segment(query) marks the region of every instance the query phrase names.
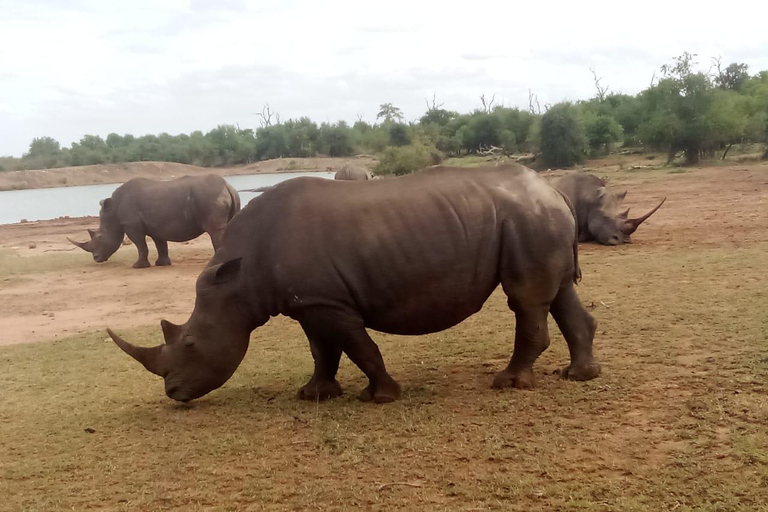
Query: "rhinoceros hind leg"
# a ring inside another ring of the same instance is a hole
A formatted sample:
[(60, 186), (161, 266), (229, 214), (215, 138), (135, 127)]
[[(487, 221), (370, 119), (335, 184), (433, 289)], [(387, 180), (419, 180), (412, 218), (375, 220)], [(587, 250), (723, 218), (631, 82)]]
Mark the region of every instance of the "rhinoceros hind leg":
[(601, 367), (593, 358), (592, 348), (594, 336), (597, 327), (597, 323), (581, 304), (571, 282), (559, 291), (551, 307), (551, 312), (568, 345), (571, 359), (570, 364), (561, 371), (561, 376), (565, 379), (583, 381), (592, 379), (600, 375)]
[(513, 354), (507, 367), (496, 375), (493, 381), (492, 387), (497, 389), (504, 388), (532, 389), (535, 385), (533, 370), (533, 364), (538, 357), (550, 345), (547, 323), (547, 308), (543, 306), (531, 308), (514, 307), (510, 305), (515, 310), (516, 322), (514, 349)]
[(384, 362), (378, 347), (365, 330), (364, 323), (357, 313), (330, 307), (312, 307), (302, 312), (300, 316), (301, 325), (310, 338), (320, 340), (327, 344), (333, 344), (343, 351), (363, 372), (369, 378), (369, 384), (361, 393), (359, 398), (364, 401), (372, 401), (378, 403), (386, 403), (396, 400), (400, 395), (400, 386), (387, 372)]
[(168, 245), (167, 241), (155, 239), (153, 238), (158, 253), (158, 257), (155, 263), (156, 266), (167, 266), (171, 265), (171, 261), (168, 254)]
[(324, 344), (318, 340), (313, 341), (310, 337), (310, 346), (315, 364), (314, 374), (307, 383), (298, 391), (298, 398), (303, 400), (320, 401), (341, 396), (343, 392), (341, 386), (335, 378), (338, 369), (342, 351), (334, 344), (326, 343)]

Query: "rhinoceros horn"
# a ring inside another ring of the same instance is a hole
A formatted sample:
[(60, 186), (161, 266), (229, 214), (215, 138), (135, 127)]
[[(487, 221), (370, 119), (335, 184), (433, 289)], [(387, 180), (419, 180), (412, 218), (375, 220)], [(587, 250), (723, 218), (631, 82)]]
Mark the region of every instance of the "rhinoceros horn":
[[(666, 200), (666, 196), (657, 206), (650, 211), (644, 215), (638, 218), (633, 219), (629, 219), (625, 221), (622, 231), (625, 235), (630, 235), (636, 231), (639, 226), (653, 214), (663, 205)], [(627, 215), (628, 215), (628, 210), (626, 211)]]
[(159, 376), (164, 376), (166, 372), (162, 360), (161, 356), (163, 345), (152, 347), (137, 347), (126, 341), (116, 334), (111, 329), (107, 329), (108, 334), (117, 345), (126, 353), (138, 361), (149, 371)]
[(74, 245), (88, 252), (92, 252), (93, 251), (92, 246), (92, 240), (87, 242), (79, 242), (75, 241), (68, 237), (66, 238)]
[(87, 229), (87, 231), (92, 241), (95, 237), (96, 233), (96, 231), (91, 229)]

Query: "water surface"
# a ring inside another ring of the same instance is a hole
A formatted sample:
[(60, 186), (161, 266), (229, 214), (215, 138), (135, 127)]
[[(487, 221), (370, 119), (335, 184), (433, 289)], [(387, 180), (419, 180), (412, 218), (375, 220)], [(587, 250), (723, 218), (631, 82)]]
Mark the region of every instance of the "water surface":
[[(30, 221), (52, 219), (63, 216), (78, 217), (99, 215), (99, 201), (110, 196), (120, 183), (110, 184), (21, 190), (0, 191), (0, 224), (18, 223), (23, 219)], [(301, 176), (312, 176), (332, 179), (334, 174), (330, 172), (293, 172), (287, 173), (243, 175), (224, 177), (235, 189), (255, 188), (273, 185), (285, 180)], [(240, 192), (242, 206), (258, 195), (258, 193)]]

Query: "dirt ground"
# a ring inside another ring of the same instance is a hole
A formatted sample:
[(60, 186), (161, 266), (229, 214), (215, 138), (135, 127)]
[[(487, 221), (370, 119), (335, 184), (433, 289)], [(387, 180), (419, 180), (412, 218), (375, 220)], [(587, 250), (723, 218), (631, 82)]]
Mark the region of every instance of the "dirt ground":
[(553, 344), (536, 364), (537, 390), (492, 392), (489, 382), (510, 356), (513, 320), (498, 290), (481, 312), (454, 329), (422, 338), (375, 335), (391, 371), (404, 387), (403, 400), (381, 408), (353, 399), (364, 383), (360, 373), (345, 359), (339, 376), (346, 395), (329, 403), (311, 404), (294, 399), (295, 391), (311, 373), (311, 358), (299, 326), (287, 319), (275, 319), (254, 334), (246, 361), (225, 387), (185, 407), (164, 398), (161, 384), (104, 339), (107, 325), (141, 344), (158, 343), (160, 318), (183, 323), (193, 308), (195, 279), (213, 252), (208, 239), (170, 245), (171, 267), (132, 270), (136, 248), (126, 245), (104, 265), (67, 243), (66, 236), (85, 240), (85, 228), (97, 226), (96, 218), (57, 220), (0, 226), (0, 345), (0, 454), (1, 510), (383, 510), (768, 511), (768, 298), (765, 288), (768, 259), (768, 163), (677, 170), (599, 168), (612, 187), (628, 190), (626, 205), (641, 214), (666, 196), (668, 202), (636, 232), (633, 245), (612, 248), (583, 244), (580, 249), (584, 278), (577, 292), (599, 322), (595, 348), (605, 373), (590, 383), (562, 382), (552, 372), (567, 360), (567, 348), (552, 324)]
[(169, 179), (185, 175), (218, 174), (223, 176), (317, 170), (322, 171), (335, 171), (350, 163), (371, 168), (375, 161), (372, 157), (364, 155), (347, 158), (315, 157), (311, 158), (283, 158), (264, 161), (241, 166), (229, 167), (200, 167), (192, 165), (164, 162), (137, 162), (114, 164), (105, 164), (42, 170), (0, 172), (0, 191), (114, 183), (122, 183), (133, 177), (146, 177), (158, 179)]
[[(136, 270), (129, 268), (136, 257), (135, 248), (125, 245), (105, 264), (94, 264), (89, 255), (72, 246), (66, 239), (87, 240), (86, 228), (98, 227), (97, 217), (32, 222), (0, 226), (0, 261), (6, 269), (0, 273), (0, 309), (3, 313), (0, 322), (0, 345), (53, 339), (87, 331), (108, 324), (116, 328), (139, 326), (158, 321), (164, 315), (173, 320), (181, 320), (190, 312), (194, 299), (194, 278), (212, 255), (212, 248), (207, 234), (189, 243), (171, 244), (173, 266)], [(660, 212), (649, 220), (637, 234), (632, 250), (638, 251), (645, 247), (674, 247), (691, 248), (711, 246), (741, 247), (768, 241), (768, 164), (758, 165), (701, 169), (659, 177), (658, 173), (638, 174), (611, 172), (610, 168), (603, 173), (612, 187), (629, 190), (626, 205), (633, 207), (633, 214), (648, 211), (664, 196), (668, 201)], [(51, 271), (19, 276), (15, 266), (45, 264), (52, 266)], [(603, 250), (586, 244), (581, 251), (587, 253)], [(554, 178), (564, 173), (560, 171), (549, 174), (548, 178)]]

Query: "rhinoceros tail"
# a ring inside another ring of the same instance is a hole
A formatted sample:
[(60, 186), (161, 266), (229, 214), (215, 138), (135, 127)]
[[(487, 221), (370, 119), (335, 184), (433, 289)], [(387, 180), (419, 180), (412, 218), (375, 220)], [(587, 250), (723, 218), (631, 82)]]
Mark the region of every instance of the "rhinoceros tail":
[(227, 184), (227, 188), (231, 198), (230, 205), (228, 220), (231, 220), (235, 214), (239, 212), (241, 208), (241, 203), (240, 198), (238, 193), (231, 185)]
[(555, 189), (564, 200), (570, 210), (574, 220), (575, 229), (574, 234), (573, 251), (574, 267), (573, 280), (574, 284), (578, 284), (582, 277), (582, 275), (578, 259), (578, 244), (579, 240), (578, 229), (578, 222), (575, 209), (573, 205), (567, 196), (556, 189)]

